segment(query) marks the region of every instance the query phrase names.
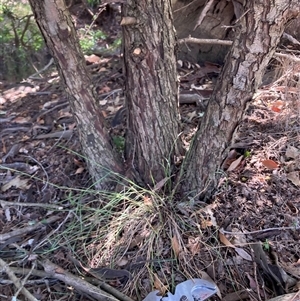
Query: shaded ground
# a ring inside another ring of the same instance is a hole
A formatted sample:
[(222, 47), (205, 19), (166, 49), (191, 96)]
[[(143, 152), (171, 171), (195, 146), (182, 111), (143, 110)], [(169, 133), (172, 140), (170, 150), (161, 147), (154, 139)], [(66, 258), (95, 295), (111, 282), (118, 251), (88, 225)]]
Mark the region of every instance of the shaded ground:
[[(300, 234), (299, 225), (300, 195), (299, 163), (300, 158), (299, 121), (300, 108), (299, 97), (299, 67), (290, 65), (286, 72), (269, 86), (261, 87), (249, 107), (239, 130), (237, 140), (221, 171), (223, 175), (216, 193), (209, 205), (196, 200), (184, 202), (173, 197), (138, 187), (132, 183), (120, 184), (116, 193), (94, 192), (82, 158), (75, 125), (65, 94), (54, 71), (41, 80), (10, 86), (3, 83), (1, 89), (1, 112), (0, 127), (1, 143), (0, 246), (0, 257), (19, 278), (27, 277), (25, 286), (38, 300), (97, 300), (94, 295), (88, 294), (84, 291), (81, 279), (100, 285), (103, 290), (108, 291), (107, 284), (135, 300), (141, 300), (154, 289), (174, 291), (174, 285), (191, 278), (205, 278), (216, 284), (224, 300), (266, 300), (274, 296), (299, 290), (300, 270)], [(187, 148), (199, 120), (219, 70), (218, 66), (208, 64), (204, 67), (190, 66), (185, 62), (177, 67), (181, 78), (181, 95), (192, 94), (197, 103), (181, 104), (183, 140)], [(99, 104), (109, 124), (123, 104), (121, 62), (116, 54), (89, 65), (98, 92)], [(15, 293), (14, 286), (5, 273), (0, 273), (0, 300), (9, 300)], [(125, 131), (122, 117), (110, 133), (121, 141)], [(72, 276), (68, 273), (80, 277), (71, 282)], [(46, 259), (59, 266), (54, 268)], [(20, 293), (19, 300), (26, 300)], [(211, 300), (219, 300), (215, 295)]]

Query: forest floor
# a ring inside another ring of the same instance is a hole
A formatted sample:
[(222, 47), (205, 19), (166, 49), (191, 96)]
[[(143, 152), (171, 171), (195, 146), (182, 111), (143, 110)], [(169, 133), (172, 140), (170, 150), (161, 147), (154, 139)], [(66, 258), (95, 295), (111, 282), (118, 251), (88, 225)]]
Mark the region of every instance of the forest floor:
[[(2, 270), (10, 271), (25, 281), (25, 287), (39, 300), (97, 300), (94, 294), (86, 292), (82, 281), (87, 281), (113, 294), (116, 290), (135, 300), (141, 300), (154, 289), (173, 292), (176, 285), (188, 279), (202, 278), (217, 286), (219, 292), (209, 300), (267, 300), (278, 295), (299, 292), (300, 284), (300, 137), (299, 66), (290, 64), (269, 84), (260, 88), (253, 98), (239, 127), (238, 137), (226, 161), (218, 188), (209, 204), (196, 200), (184, 201), (159, 191), (139, 187), (133, 183), (120, 180), (117, 192), (101, 192), (94, 190), (82, 156), (75, 122), (68, 103), (68, 97), (55, 70), (50, 69), (45, 77), (13, 85), (2, 82), (0, 102), (1, 169), (0, 214), (0, 300), (9, 300), (15, 293), (15, 286)], [(208, 63), (204, 67), (184, 62), (178, 65), (181, 94), (190, 93), (203, 101), (180, 105), (183, 143), (187, 148), (202, 116), (221, 67)], [(97, 89), (99, 106), (109, 125), (118, 110), (124, 105), (122, 63), (119, 54), (102, 58), (94, 56), (86, 57), (87, 65)], [(122, 119), (108, 129), (118, 148), (126, 133), (126, 120)], [(20, 292), (18, 299), (25, 300)]]

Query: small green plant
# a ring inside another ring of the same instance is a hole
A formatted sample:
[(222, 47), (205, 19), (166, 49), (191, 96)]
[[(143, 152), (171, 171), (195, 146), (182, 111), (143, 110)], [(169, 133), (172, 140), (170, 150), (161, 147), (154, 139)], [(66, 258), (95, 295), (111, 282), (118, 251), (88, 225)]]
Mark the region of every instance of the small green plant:
[(101, 0), (87, 0), (88, 5), (91, 7), (95, 7), (100, 4), (101, 4)]
[[(96, 45), (98, 40), (102, 40), (107, 38), (106, 34), (104, 33), (100, 30), (95, 30), (97, 31), (89, 31), (87, 35), (86, 31), (85, 33), (79, 32), (79, 37), (81, 33), (82, 36), (84, 37), (80, 38), (80, 45), (82, 49), (82, 51), (86, 54), (91, 54)], [(87, 28), (85, 31), (88, 30)]]
[(251, 156), (251, 152), (247, 150), (246, 152), (245, 150), (244, 156), (245, 158), (249, 158)]
[(117, 151), (121, 153), (123, 153), (125, 148), (125, 138), (121, 136), (113, 136), (113, 138), (112, 139)]
[(264, 243), (263, 244), (263, 249), (265, 249), (267, 251), (271, 250), (270, 249), (270, 245), (268, 240), (266, 239)]

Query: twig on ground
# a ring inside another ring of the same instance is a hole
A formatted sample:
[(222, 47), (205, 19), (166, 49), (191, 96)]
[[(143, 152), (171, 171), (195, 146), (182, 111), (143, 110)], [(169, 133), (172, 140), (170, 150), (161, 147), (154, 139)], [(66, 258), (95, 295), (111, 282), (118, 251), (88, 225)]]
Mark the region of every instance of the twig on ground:
[(257, 264), (254, 260), (253, 262), (254, 270), (254, 278), (256, 285), (257, 293), (259, 300), (260, 301), (262, 301), (261, 296), (261, 294), (259, 284), (257, 277)]
[(54, 60), (55, 59), (51, 58), (48, 64), (40, 70), (37, 72), (33, 74), (28, 77), (30, 79), (35, 79), (37, 75), (39, 75), (43, 72), (45, 71), (53, 64)]
[(26, 275), (24, 279), (22, 279), (21, 284), (22, 285), (15, 294), (16, 299), (17, 297), (24, 287), (24, 284), (26, 284), (29, 277), (32, 273), (33, 270), (36, 265), (36, 262), (33, 262), (32, 265), (31, 269), (29, 271)]
[(247, 232), (234, 232), (226, 231), (221, 228), (220, 231), (222, 234), (239, 235), (247, 235), (251, 234), (262, 233), (270, 231), (279, 230), (295, 230), (300, 229), (300, 226), (298, 225), (294, 226), (288, 227), (277, 227), (264, 229), (258, 230)]
[(10, 268), (8, 264), (0, 258), (0, 267), (5, 271), (8, 276), (13, 282), (16, 287), (17, 288), (21, 291), (24, 296), (30, 301), (38, 301), (23, 285), (19, 279), (18, 279)]
[(101, 278), (96, 274), (98, 273), (93, 272), (92, 269), (87, 268), (82, 265), (79, 261), (70, 255), (66, 256), (78, 267), (83, 269), (83, 270), (91, 275), (96, 278), (95, 281), (99, 286), (101, 288), (105, 291), (112, 295), (118, 299), (124, 301), (133, 301), (132, 299), (114, 288), (101, 280)]
[(47, 134), (42, 134), (35, 137), (33, 138), (36, 139), (43, 139), (56, 138), (63, 139), (61, 138), (68, 139), (69, 139), (73, 133), (75, 131), (71, 130), (66, 130), (64, 131), (60, 131)]
[(49, 114), (51, 112), (63, 107), (68, 105), (69, 103), (70, 102), (66, 101), (65, 102), (58, 104), (51, 108), (45, 111), (43, 111), (39, 114), (36, 117), (35, 115), (35, 120), (39, 119), (40, 118), (45, 115)]
[(15, 206), (33, 207), (39, 207), (52, 209), (57, 210), (61, 210), (65, 207), (51, 204), (33, 203), (23, 203), (17, 202), (5, 201), (0, 199), (0, 205), (4, 206), (2, 207), (7, 207), (17, 205)]
[(34, 247), (33, 251), (37, 249), (42, 246), (43, 243), (49, 239), (49, 237), (50, 237), (60, 229), (65, 223), (69, 218), (73, 212), (71, 211), (69, 211), (67, 215), (61, 223), (59, 224), (57, 228), (53, 230), (48, 234), (47, 234), (46, 238), (45, 238)]
[(22, 268), (15, 267), (11, 267), (10, 265), (10, 269), (14, 274), (21, 275), (26, 275), (30, 272), (32, 276), (34, 276), (42, 278), (46, 278), (48, 274), (41, 270), (38, 270), (26, 268), (20, 267)]
[(47, 172), (41, 163), (37, 160), (31, 156), (26, 156), (26, 157), (31, 159), (32, 160), (37, 164), (40, 166), (44, 173), (46, 177), (46, 182), (42, 189), (41, 188), (41, 192), (44, 192), (46, 188), (48, 185), (49, 181), (49, 177)]
[(49, 224), (58, 220), (62, 217), (58, 216), (52, 216), (45, 220), (43, 220), (34, 225), (29, 226), (24, 228), (13, 230), (15, 231), (7, 232), (9, 233), (0, 234), (0, 243), (5, 243), (6, 240), (12, 237), (16, 236), (20, 236), (27, 233), (35, 230), (39, 228), (43, 227), (47, 224)]
[(86, 294), (91, 296), (97, 300), (104, 301), (106, 301), (119, 300), (105, 292), (97, 287), (85, 281), (80, 278), (75, 276), (61, 268), (61, 267), (54, 264), (50, 261), (51, 260), (46, 259), (42, 261), (41, 261), (46, 273), (50, 276), (54, 278), (56, 278), (73, 287), (79, 291), (86, 293)]

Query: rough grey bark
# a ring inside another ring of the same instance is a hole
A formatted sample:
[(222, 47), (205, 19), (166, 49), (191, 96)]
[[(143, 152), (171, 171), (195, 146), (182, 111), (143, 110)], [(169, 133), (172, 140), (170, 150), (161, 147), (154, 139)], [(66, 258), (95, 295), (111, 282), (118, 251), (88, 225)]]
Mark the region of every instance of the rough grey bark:
[(170, 0), (127, 0), (123, 8), (123, 17), (122, 21), (123, 29), (124, 53), (125, 89), (128, 111), (128, 128), (126, 148), (127, 164), (137, 170), (142, 181), (148, 184), (152, 184), (161, 180), (171, 173), (170, 167), (174, 165), (174, 159), (180, 152), (180, 141), (178, 137), (179, 129), (178, 91), (175, 53), (174, 55), (175, 35), (173, 26)]
[(116, 172), (121, 172), (122, 168), (116, 160), (117, 156), (114, 156), (114, 152), (105, 125), (105, 121), (103, 116), (96, 104), (93, 88), (92, 81), (86, 67), (84, 58), (80, 48), (74, 27), (69, 13), (66, 8), (63, 0), (48, 0), (44, 1), (36, 0), (28, 0), (31, 6), (38, 24), (48, 46), (56, 62), (63, 82), (69, 95), (69, 102), (76, 120), (82, 149), (88, 164), (89, 172), (95, 181), (98, 188), (105, 189), (110, 187), (111, 171)]
[(228, 152), (230, 144), (234, 139), (236, 129), (251, 98), (261, 80), (264, 70), (273, 54), (286, 25), (292, 17), (296, 17), (299, 12), (299, 0), (261, 0), (259, 1), (245, 1), (244, 10), (245, 14), (235, 26), (236, 36), (211, 98), (204, 118), (194, 138), (182, 170), (182, 191), (193, 196), (202, 195), (208, 198), (216, 186), (220, 173), (220, 167)]

